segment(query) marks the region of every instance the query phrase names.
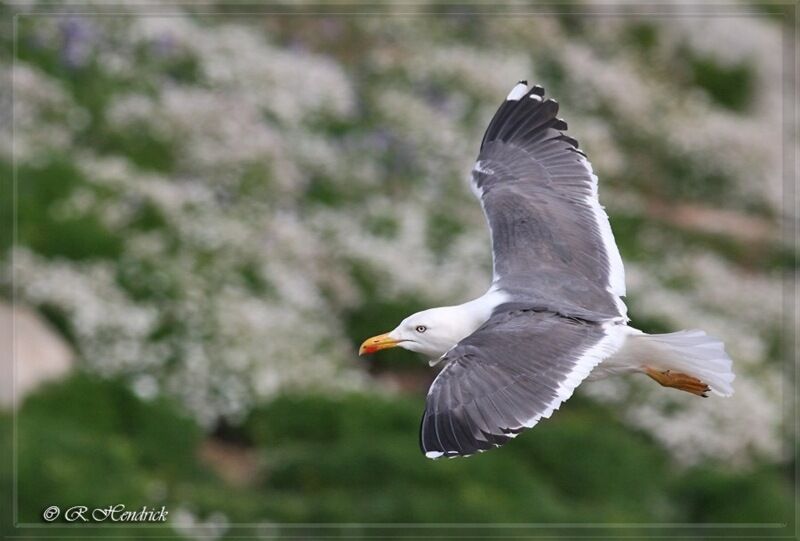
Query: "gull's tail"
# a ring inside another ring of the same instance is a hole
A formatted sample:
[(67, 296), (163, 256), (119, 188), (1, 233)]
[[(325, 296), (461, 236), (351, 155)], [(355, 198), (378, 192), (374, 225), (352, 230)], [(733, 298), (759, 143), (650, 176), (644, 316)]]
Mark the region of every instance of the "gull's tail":
[(642, 350), (641, 360), (643, 365), (658, 370), (684, 374), (696, 378), (707, 385), (714, 394), (728, 396), (733, 394), (732, 382), (735, 376), (732, 370), (732, 361), (725, 351), (723, 343), (700, 330), (684, 330), (666, 334), (644, 334), (632, 336), (630, 345)]
[(705, 395), (704, 390), (696, 386), (701, 385), (716, 395), (729, 396), (733, 394), (732, 382), (735, 376), (732, 370), (732, 361), (725, 351), (723, 343), (700, 330), (686, 330), (665, 334), (647, 334), (634, 330), (628, 337), (618, 356), (645, 373), (663, 385), (677, 388), (697, 394)]

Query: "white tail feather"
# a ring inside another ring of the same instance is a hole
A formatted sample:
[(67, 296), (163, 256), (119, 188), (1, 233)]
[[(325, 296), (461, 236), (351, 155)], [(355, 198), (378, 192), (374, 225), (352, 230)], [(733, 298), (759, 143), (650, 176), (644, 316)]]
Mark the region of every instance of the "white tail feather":
[(700, 330), (685, 330), (666, 334), (653, 334), (637, 333), (629, 335), (622, 352), (627, 359), (641, 367), (645, 366), (682, 373), (695, 377), (708, 385), (713, 393), (722, 396), (729, 396), (733, 394), (732, 382), (735, 376), (732, 370), (732, 361), (725, 351), (723, 343)]

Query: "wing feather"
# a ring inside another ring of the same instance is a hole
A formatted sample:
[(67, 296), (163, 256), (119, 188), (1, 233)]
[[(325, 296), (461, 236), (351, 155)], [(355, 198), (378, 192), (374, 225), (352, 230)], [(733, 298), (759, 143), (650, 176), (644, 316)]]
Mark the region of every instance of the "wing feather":
[(557, 311), (572, 313), (578, 308), (599, 315), (598, 319), (609, 318), (627, 319), (626, 308), (620, 297), (625, 295), (624, 269), (607, 217), (597, 197), (597, 178), (576, 139), (564, 133), (568, 123), (557, 117), (558, 105), (554, 99), (545, 99), (542, 87), (534, 87), (523, 94), (518, 84), (507, 99), (499, 108), (484, 136), (477, 162), (472, 172), (472, 180), (491, 230), (496, 284), (521, 300), (539, 300), (549, 295), (547, 305)]
[(553, 312), (521, 309), (514, 305), (501, 305), (484, 325), (445, 355), (445, 366), (434, 381), (429, 391), (420, 429), (420, 445), (423, 452), (432, 458), (468, 455), (502, 445), (526, 428), (532, 427), (542, 418), (549, 417), (599, 362), (619, 349), (624, 339), (623, 326), (567, 318)]

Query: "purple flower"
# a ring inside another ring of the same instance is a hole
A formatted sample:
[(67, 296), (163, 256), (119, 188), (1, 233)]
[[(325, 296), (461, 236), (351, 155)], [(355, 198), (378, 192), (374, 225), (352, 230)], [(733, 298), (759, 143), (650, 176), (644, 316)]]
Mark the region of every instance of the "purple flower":
[(164, 58), (168, 58), (175, 54), (177, 47), (176, 39), (170, 33), (164, 33), (155, 38), (150, 44), (150, 48), (155, 56)]
[(60, 21), (59, 28), (61, 32), (62, 41), (61, 56), (62, 60), (68, 67), (79, 68), (85, 65), (92, 50), (95, 33), (90, 22), (86, 19), (75, 17), (68, 17)]

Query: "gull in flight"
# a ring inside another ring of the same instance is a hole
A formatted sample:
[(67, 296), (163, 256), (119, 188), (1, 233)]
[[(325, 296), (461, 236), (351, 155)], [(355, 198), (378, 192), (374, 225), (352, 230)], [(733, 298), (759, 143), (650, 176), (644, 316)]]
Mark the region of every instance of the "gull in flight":
[(485, 295), (460, 305), (428, 309), (407, 317), (392, 331), (367, 339), (359, 348), (362, 355), (397, 346), (420, 353), (443, 366), (428, 391), (420, 432), (420, 449), (429, 458), (465, 456), (499, 447), (553, 413), (582, 381), (632, 373), (643, 373), (662, 385), (698, 395), (732, 395), (733, 365), (721, 342), (696, 329), (664, 334), (647, 334), (629, 325), (626, 306), (624, 268), (607, 216), (598, 199), (598, 180), (576, 140), (564, 133), (568, 124), (557, 116), (558, 102), (545, 98), (544, 88), (521, 81), (513, 88), (488, 125), (470, 176), (471, 187), (481, 204), (490, 230), (493, 256), (493, 281)]

